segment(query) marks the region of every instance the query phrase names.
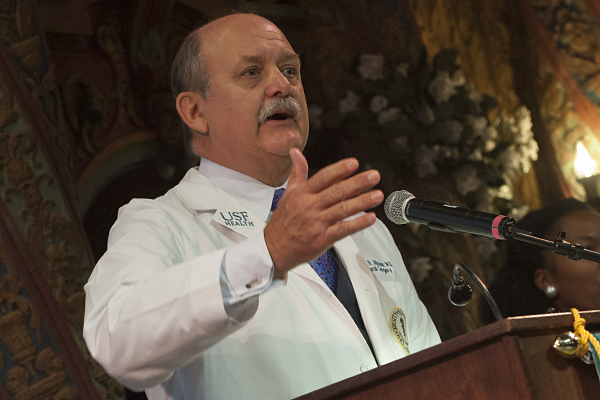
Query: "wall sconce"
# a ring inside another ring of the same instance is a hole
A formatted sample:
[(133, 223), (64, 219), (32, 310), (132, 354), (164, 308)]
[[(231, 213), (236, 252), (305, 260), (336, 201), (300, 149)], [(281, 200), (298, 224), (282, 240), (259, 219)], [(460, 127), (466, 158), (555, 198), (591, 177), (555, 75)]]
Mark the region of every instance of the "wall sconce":
[(597, 164), (590, 156), (587, 150), (581, 142), (577, 142), (577, 153), (574, 165), (577, 180), (584, 187), (586, 194), (588, 200), (594, 198), (600, 197), (600, 175), (598, 172)]

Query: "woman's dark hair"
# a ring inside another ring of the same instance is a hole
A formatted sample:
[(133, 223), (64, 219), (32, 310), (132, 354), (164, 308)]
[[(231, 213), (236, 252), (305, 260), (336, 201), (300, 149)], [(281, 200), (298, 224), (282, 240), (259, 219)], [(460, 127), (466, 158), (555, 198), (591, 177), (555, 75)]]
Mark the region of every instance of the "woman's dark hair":
[[(534, 270), (545, 268), (543, 253), (545, 248), (512, 239), (506, 242), (506, 264), (489, 287), (489, 289), (501, 312), (503, 317), (538, 314), (545, 313), (553, 304), (534, 283)], [(550, 240), (556, 239), (558, 232), (550, 232), (552, 226), (561, 218), (577, 211), (584, 210), (593, 210), (589, 205), (573, 198), (569, 198), (552, 203), (541, 209), (530, 212), (515, 225), (519, 228), (528, 231), (534, 236)], [(486, 301), (481, 301), (479, 306), (480, 316), (485, 324), (496, 321)]]

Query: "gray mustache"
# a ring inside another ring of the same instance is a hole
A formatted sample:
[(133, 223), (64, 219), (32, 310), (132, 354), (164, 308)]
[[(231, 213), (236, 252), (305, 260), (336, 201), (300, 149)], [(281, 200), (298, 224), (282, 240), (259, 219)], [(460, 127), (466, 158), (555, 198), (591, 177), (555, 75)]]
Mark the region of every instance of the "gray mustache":
[(292, 113), (291, 118), (296, 121), (300, 118), (301, 114), (302, 114), (300, 105), (297, 100), (291, 97), (277, 97), (265, 103), (264, 102), (259, 112), (258, 119), (258, 123), (262, 124), (266, 121), (268, 117), (278, 112), (286, 110), (290, 110)]

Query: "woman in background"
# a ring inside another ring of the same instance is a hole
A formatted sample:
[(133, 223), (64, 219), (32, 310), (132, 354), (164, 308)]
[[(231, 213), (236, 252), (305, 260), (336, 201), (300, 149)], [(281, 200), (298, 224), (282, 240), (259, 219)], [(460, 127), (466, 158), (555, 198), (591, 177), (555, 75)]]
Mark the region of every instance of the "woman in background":
[[(545, 248), (512, 239), (506, 242), (506, 265), (498, 274), (497, 279), (488, 287), (503, 317), (537, 314), (549, 312), (569, 312), (572, 307), (581, 311), (585, 310), (600, 309), (600, 263), (583, 259), (571, 260), (566, 256), (556, 254)], [(528, 231), (534, 236), (554, 241), (560, 231), (566, 232), (565, 241), (582, 246), (596, 252), (600, 252), (600, 214), (587, 204), (572, 198), (568, 198), (551, 204), (543, 208), (529, 213), (515, 225), (519, 228)], [(485, 324), (496, 321), (486, 302), (482, 300), (480, 304), (480, 314)]]

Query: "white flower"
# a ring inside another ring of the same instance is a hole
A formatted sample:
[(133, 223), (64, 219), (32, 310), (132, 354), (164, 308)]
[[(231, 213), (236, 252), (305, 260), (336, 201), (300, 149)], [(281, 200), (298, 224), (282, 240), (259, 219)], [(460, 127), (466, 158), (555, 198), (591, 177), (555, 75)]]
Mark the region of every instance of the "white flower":
[(448, 101), (452, 95), (456, 94), (456, 89), (449, 77), (448, 72), (441, 72), (430, 82), (428, 86), (428, 90), (431, 95), (436, 103), (439, 104)]
[(383, 125), (387, 123), (395, 121), (398, 117), (401, 111), (402, 110), (398, 107), (391, 107), (387, 109), (382, 111), (381, 111), (378, 117), (377, 122), (378, 125)]
[(453, 177), (455, 181), (456, 185), (458, 191), (460, 196), (466, 196), (467, 194), (476, 190), (480, 187), (482, 183), (477, 174), (477, 170), (473, 164), (466, 164), (457, 170), (453, 172)]
[(483, 159), (482, 150), (478, 148), (476, 148), (468, 155), (468, 159), (472, 161), (480, 161)]
[(506, 184), (504, 184), (498, 188), (497, 194), (497, 198), (498, 197), (506, 199), (512, 199), (513, 195), (513, 194), (512, 190), (510, 186)]
[(308, 106), (308, 113), (311, 126), (312, 127), (314, 127), (318, 129), (322, 128), (322, 122), (321, 118), (324, 112), (323, 108), (320, 106), (316, 104), (312, 104)]
[(525, 106), (521, 106), (516, 110), (515, 115), (515, 123), (517, 127), (517, 131), (515, 133), (515, 142), (523, 144), (529, 142), (533, 137), (532, 127), (532, 123), (529, 110)]
[(477, 117), (471, 116), (473, 115), (468, 115), (467, 117), (467, 121), (471, 126), (476, 135), (477, 135), (481, 136), (485, 134), (485, 131), (489, 124), (487, 118), (483, 116)]
[(395, 73), (399, 74), (405, 77), (408, 77), (409, 64), (407, 63), (403, 63), (399, 65), (398, 65), (395, 70)]
[(491, 140), (488, 140), (484, 142), (484, 149), (486, 152), (490, 152), (495, 149), (497, 144), (495, 141)]
[(418, 112), (417, 113), (417, 118), (420, 122), (426, 126), (429, 126), (434, 123), (435, 119), (435, 115), (434, 112), (429, 105), (425, 105), (424, 107), (420, 108)]
[(487, 153), (495, 149), (497, 144), (496, 140), (498, 137), (498, 131), (495, 126), (489, 125), (484, 128), (482, 132), (478, 132), (483, 140), (483, 147)]
[(532, 160), (535, 161), (538, 159), (538, 155), (539, 149), (537, 142), (532, 139), (523, 146), (525, 155)]
[(445, 71), (440, 71), (428, 86), (428, 90), (436, 103), (439, 104), (448, 101), (456, 92), (456, 87), (460, 86), (465, 84), (465, 79), (459, 71), (450, 79), (449, 73)]
[(389, 105), (389, 101), (388, 100), (385, 96), (381, 95), (374, 95), (370, 102), (370, 108), (371, 112), (377, 114), (383, 110)]
[(520, 159), (521, 157), (517, 151), (515, 145), (510, 145), (504, 150), (500, 156), (500, 160), (503, 166), (504, 171), (506, 171), (508, 175), (513, 175), (515, 171), (518, 171), (521, 163)]
[(451, 147), (450, 150), (451, 152), (449, 157), (447, 157), (455, 160), (458, 160), (460, 157), (460, 152), (458, 148), (456, 147)]
[(347, 90), (347, 94), (345, 98), (341, 99), (339, 102), (339, 111), (343, 114), (347, 114), (358, 111), (358, 104), (360, 100), (359, 96), (350, 90)]
[(460, 156), (459, 148), (455, 147), (445, 146), (440, 146), (436, 144), (436, 145), (433, 146), (433, 150), (435, 151), (436, 155), (436, 159), (447, 159), (458, 160)]
[(409, 273), (411, 280), (415, 283), (422, 283), (428, 276), (430, 272), (433, 268), (430, 257), (420, 257), (413, 260), (410, 265), (409, 269)]
[(398, 150), (401, 154), (407, 153), (411, 150), (408, 144), (408, 137), (406, 136), (399, 136), (394, 138), (394, 141), (396, 145)]
[(523, 206), (511, 209), (509, 213), (509, 215), (517, 220), (519, 220), (523, 218), (529, 211), (530, 210), (528, 206), (527, 205), (523, 205)]
[(360, 63), (357, 70), (361, 75), (363, 80), (370, 80), (374, 81), (379, 80), (384, 78), (383, 72), (384, 62), (384, 56), (381, 54), (362, 54), (360, 57)]
[[(495, 126), (491, 125), (487, 125), (484, 129), (481, 133), (481, 137), (485, 140), (493, 140), (497, 139), (498, 135), (498, 132)], [(487, 124), (487, 120), (486, 119), (486, 124)]]
[(434, 161), (436, 157), (436, 151), (430, 148), (423, 144), (417, 149), (415, 156), (415, 162), (416, 164), (415, 169), (417, 176), (421, 179), (425, 178), (426, 176), (435, 174), (438, 172), (436, 167)]
[(521, 161), (521, 169), (523, 173), (528, 173), (530, 169), (531, 165), (530, 160), (537, 160), (538, 154), (538, 146), (535, 140), (531, 139), (528, 143), (519, 147), (519, 152), (522, 156)]
[(462, 71), (459, 70), (454, 73), (454, 75), (451, 80), (452, 84), (456, 87), (465, 85), (466, 81), (465, 77), (462, 75)]
[(500, 156), (500, 160), (508, 176), (513, 176), (517, 174), (529, 172), (531, 166), (530, 159), (537, 159), (537, 143), (532, 139), (527, 144), (522, 146), (512, 145), (505, 149)]
[(452, 144), (456, 144), (460, 142), (462, 135), (464, 127), (462, 123), (458, 121), (454, 120), (449, 120), (445, 122), (448, 134), (444, 137), (448, 143)]
[(476, 90), (473, 84), (466, 84), (465, 87), (469, 100), (476, 102), (478, 105), (483, 99), (483, 95)]

